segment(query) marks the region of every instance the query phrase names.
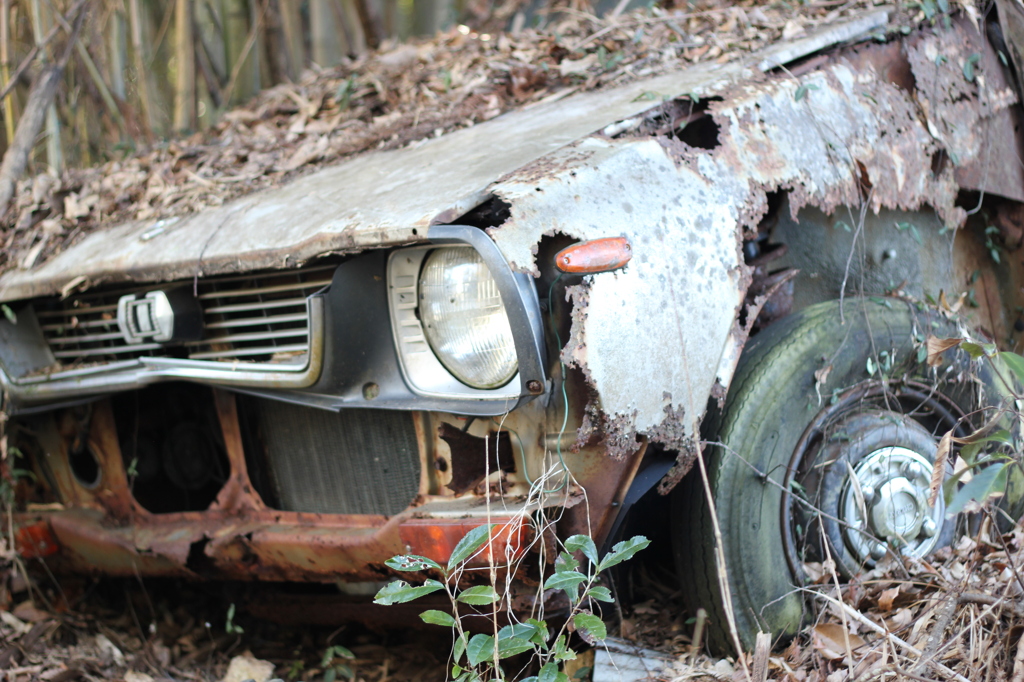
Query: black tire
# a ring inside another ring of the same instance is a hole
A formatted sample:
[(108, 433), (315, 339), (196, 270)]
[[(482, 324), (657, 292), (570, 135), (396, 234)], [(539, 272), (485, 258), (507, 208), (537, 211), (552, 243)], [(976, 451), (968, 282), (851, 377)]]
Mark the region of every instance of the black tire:
[[(710, 412), (704, 431), (709, 443), (703, 454), (718, 515), (736, 628), (743, 647), (751, 651), (757, 631), (770, 632), (776, 640), (797, 633), (804, 617), (805, 601), (790, 567), (794, 563), (783, 538), (782, 485), (793, 453), (809, 425), (840, 389), (880, 384), (885, 392), (913, 379), (932, 387), (963, 415), (972, 414), (976, 423), (985, 416), (977, 412), (979, 406), (1003, 404), (1003, 396), (985, 363), (972, 363), (963, 350), (946, 351), (946, 365), (936, 370), (919, 361), (919, 345), (928, 334), (956, 336), (953, 326), (894, 299), (886, 305), (863, 299), (846, 299), (841, 320), (839, 302), (827, 302), (808, 307), (774, 324), (751, 341), (740, 361), (723, 410)], [(675, 559), (690, 613), (701, 607), (708, 611), (707, 640), (710, 647), (719, 652), (734, 651), (715, 561), (715, 533), (700, 474), (696, 467), (673, 492), (672, 512)], [(888, 383), (868, 376), (868, 360), (879, 366), (886, 357), (895, 358), (887, 368)], [(829, 365), (831, 369), (817, 391), (815, 372)], [(834, 554), (842, 554), (842, 537), (829, 542)], [(941, 435), (934, 423), (927, 430), (936, 440)], [(902, 445), (904, 436), (896, 436), (892, 445)], [(858, 419), (869, 419), (872, 406)], [(856, 571), (856, 561), (845, 563)], [(724, 447), (709, 445), (718, 440)]]

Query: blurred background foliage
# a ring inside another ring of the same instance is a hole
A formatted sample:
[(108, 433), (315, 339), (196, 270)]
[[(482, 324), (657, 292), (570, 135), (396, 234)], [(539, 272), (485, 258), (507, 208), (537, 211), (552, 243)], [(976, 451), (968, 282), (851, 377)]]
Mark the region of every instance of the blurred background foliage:
[[(57, 59), (58, 43), (66, 50), (67, 37), (77, 35), (63, 77), (29, 161), (31, 173), (92, 165), (131, 150), (147, 147), (173, 135), (186, 134), (215, 125), (224, 112), (274, 84), (296, 80), (306, 68), (328, 68), (344, 60), (357, 60), (369, 50), (414, 36), (429, 35), (462, 21), (481, 31), (539, 22), (540, 16), (527, 0), (165, 0), (0, 0), (0, 81), (7, 86), (2, 97), (4, 124), (0, 133), (0, 154), (6, 151), (26, 102), (35, 73)], [(69, 24), (81, 9), (86, 19), (76, 34)]]

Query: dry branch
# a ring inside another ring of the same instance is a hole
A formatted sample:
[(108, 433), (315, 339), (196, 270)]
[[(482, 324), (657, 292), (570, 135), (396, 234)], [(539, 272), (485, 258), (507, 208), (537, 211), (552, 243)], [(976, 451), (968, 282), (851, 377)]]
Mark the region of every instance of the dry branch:
[[(17, 181), (24, 172), (32, 149), (51, 105), (71, 52), (81, 28), (85, 13), (78, 10), (66, 48), (60, 59), (54, 64), (44, 67), (36, 77), (12, 141), (4, 155), (0, 168), (0, 210), (5, 210), (13, 195)], [(75, 7), (79, 10), (85, 2), (79, 2)]]

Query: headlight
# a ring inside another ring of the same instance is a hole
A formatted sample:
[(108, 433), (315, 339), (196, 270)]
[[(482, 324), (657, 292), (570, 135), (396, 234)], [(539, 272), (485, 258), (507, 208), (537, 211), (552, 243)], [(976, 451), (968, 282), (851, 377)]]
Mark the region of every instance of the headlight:
[(432, 250), (423, 267), (419, 282), (419, 312), (425, 335), (433, 351), (445, 367), (463, 383), (478, 389), (489, 389), (503, 386), (519, 371), (513, 336), (497, 284), (477, 251), (470, 247), (449, 247)]

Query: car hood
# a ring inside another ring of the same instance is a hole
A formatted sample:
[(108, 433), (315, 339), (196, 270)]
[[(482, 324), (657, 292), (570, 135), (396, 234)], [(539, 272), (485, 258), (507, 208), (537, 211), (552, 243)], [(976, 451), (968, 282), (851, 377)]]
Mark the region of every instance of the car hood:
[(777, 43), (747, 59), (726, 64), (704, 64), (608, 90), (557, 96), (480, 124), (397, 150), (365, 153), (271, 190), (264, 190), (189, 216), (123, 223), (99, 230), (33, 270), (10, 270), (0, 278), (0, 301), (11, 301), (119, 281), (165, 281), (226, 273), (292, 267), (322, 254), (354, 251), (424, 240), (429, 225), (449, 223), (495, 194), (501, 195), (502, 179), (571, 143), (659, 105), (663, 100), (684, 95), (704, 96), (841, 41), (850, 40), (886, 24), (888, 12), (882, 9), (833, 25), (796, 40)]

